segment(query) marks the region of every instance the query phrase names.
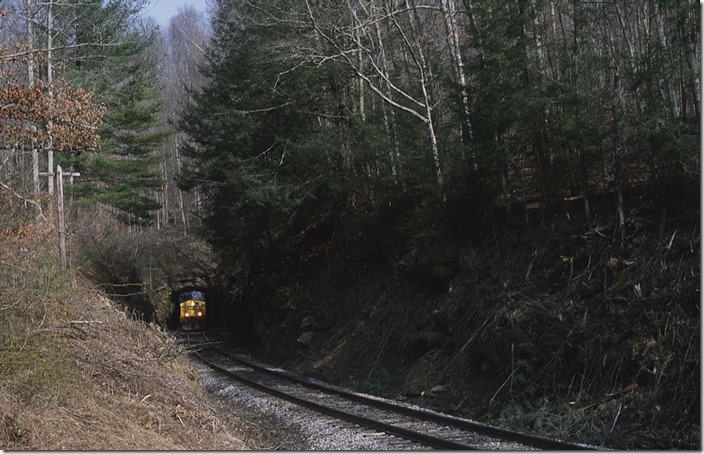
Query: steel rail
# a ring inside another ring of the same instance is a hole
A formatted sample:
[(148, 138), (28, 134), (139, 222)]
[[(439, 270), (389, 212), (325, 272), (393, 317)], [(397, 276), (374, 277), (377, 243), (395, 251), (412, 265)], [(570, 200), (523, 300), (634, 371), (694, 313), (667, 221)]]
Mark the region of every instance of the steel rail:
[(437, 449), (458, 450), (478, 450), (478, 448), (425, 434), (346, 412), (288, 394), (248, 379), (219, 366), (196, 352), (195, 354), (210, 368), (242, 383), (247, 386), (295, 404), (332, 417), (354, 423), (360, 426), (377, 430)]
[[(601, 450), (602, 448), (580, 444), (575, 444), (482, 424), (457, 417), (438, 413), (429, 410), (409, 407), (333, 387), (282, 371), (276, 370), (254, 363), (215, 346), (204, 333), (200, 333), (206, 341), (207, 347), (247, 367), (273, 375), (313, 389), (336, 395), (345, 399), (380, 409), (435, 423), (452, 426), (459, 429), (544, 450)], [(269, 388), (240, 376), (218, 366), (195, 352), (208, 366), (254, 388), (318, 412), (340, 419), (348, 421), (440, 449), (476, 450), (480, 448), (442, 439), (355, 415), (351, 415), (336, 409), (329, 408), (319, 404)]]
[(210, 347), (232, 359), (251, 368), (282, 377), (310, 388), (337, 395), (350, 400), (374, 407), (441, 424), (452, 425), (457, 428), (500, 439), (519, 443), (546, 450), (595, 450), (600, 448), (566, 442), (535, 435), (527, 434), (487, 425), (453, 416), (436, 413), (428, 410), (408, 407), (391, 402), (376, 399), (316, 382), (284, 372), (270, 369), (229, 353), (211, 345)]

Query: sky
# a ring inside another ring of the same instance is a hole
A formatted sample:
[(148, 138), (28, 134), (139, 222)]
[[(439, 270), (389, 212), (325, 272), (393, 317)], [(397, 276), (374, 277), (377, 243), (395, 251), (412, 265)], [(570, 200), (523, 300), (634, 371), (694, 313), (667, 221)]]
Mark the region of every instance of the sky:
[(162, 29), (165, 29), (168, 25), (171, 18), (177, 14), (179, 9), (188, 5), (192, 6), (199, 11), (206, 12), (207, 10), (206, 0), (149, 0), (142, 13), (154, 17)]

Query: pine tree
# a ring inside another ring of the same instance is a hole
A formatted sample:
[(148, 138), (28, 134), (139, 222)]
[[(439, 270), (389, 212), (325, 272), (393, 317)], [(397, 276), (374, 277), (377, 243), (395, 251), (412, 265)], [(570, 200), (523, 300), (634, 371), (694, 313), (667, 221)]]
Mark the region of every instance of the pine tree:
[(151, 222), (153, 212), (160, 207), (155, 198), (155, 192), (161, 185), (157, 165), (159, 161), (155, 150), (168, 133), (158, 116), (161, 106), (157, 100), (160, 88), (156, 64), (157, 34), (156, 25), (139, 19), (137, 15), (143, 5), (143, 0), (120, 0), (103, 4), (90, 1), (80, 2), (65, 12), (74, 24), (75, 47), (66, 50), (63, 57), (72, 63), (67, 75), (77, 83), (91, 87), (101, 95), (99, 101), (108, 108), (101, 131), (100, 153), (75, 156), (63, 163), (81, 170), (81, 178), (76, 186), (79, 202), (85, 205), (101, 203), (114, 209), (119, 218), (128, 223), (147, 224)]
[[(275, 246), (293, 230), (314, 222), (319, 213), (339, 202), (344, 180), (337, 177), (342, 167), (337, 138), (333, 137), (335, 117), (331, 112), (337, 105), (335, 96), (325, 96), (333, 92), (337, 75), (334, 68), (319, 68), (307, 63), (303, 54), (290, 53), (287, 42), (301, 45), (301, 30), (284, 25), (266, 26), (266, 15), (256, 16), (262, 9), (252, 7), (242, 16), (245, 5), (234, 6), (232, 2), (221, 2), (214, 24), (214, 38), (207, 56), (208, 63), (204, 69), (208, 82), (200, 93), (193, 93), (193, 102), (186, 106), (178, 125), (190, 138), (193, 144), (184, 146), (184, 153), (192, 161), (182, 169), (180, 177), (182, 189), (197, 186), (202, 189), (207, 206), (205, 225), (217, 250), (230, 255), (247, 248), (251, 253)], [(242, 21), (233, 19), (235, 15), (253, 20)]]

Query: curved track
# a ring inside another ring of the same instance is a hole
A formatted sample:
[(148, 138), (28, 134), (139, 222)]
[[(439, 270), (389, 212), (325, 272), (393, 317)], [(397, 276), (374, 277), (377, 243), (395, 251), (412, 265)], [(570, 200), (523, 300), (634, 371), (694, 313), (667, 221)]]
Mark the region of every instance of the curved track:
[(349, 391), (261, 364), (224, 350), (202, 334), (189, 333), (186, 337), (194, 355), (211, 368), (245, 385), (316, 412), (410, 441), (423, 447), (450, 450), (529, 450), (533, 449), (566, 450), (597, 449), (586, 445), (573, 444), (485, 425), (468, 420)]

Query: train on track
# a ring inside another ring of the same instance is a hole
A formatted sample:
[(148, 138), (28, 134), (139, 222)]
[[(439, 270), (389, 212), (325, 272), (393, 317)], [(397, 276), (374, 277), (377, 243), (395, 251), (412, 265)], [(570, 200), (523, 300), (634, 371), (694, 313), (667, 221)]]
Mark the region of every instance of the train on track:
[(180, 322), (182, 329), (188, 331), (197, 330), (201, 330), (205, 328), (206, 318), (206, 301), (203, 292), (194, 290), (180, 293), (178, 300), (180, 311)]

